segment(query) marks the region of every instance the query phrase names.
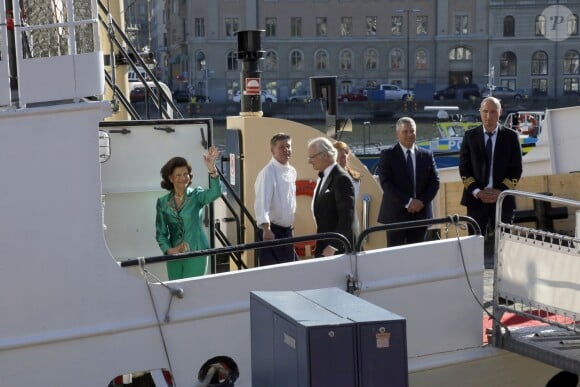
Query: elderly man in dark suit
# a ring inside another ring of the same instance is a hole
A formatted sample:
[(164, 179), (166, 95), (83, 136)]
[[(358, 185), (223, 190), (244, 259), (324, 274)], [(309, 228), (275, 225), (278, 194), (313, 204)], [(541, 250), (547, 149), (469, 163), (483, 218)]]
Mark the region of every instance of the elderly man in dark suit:
[[(354, 187), (348, 174), (336, 161), (338, 152), (327, 138), (319, 137), (308, 142), (308, 160), (315, 170), (319, 172), (319, 177), (312, 204), (312, 210), (316, 223), (317, 233), (334, 232), (342, 234), (350, 241), (354, 241), (355, 213), (355, 198)], [(316, 242), (315, 257), (331, 256), (345, 251), (343, 245), (333, 240), (322, 240)]]
[[(428, 150), (416, 146), (416, 123), (411, 117), (401, 117), (396, 124), (396, 132), (398, 143), (382, 151), (377, 170), (383, 192), (383, 196), (378, 218), (378, 222), (386, 224), (433, 218), (432, 202), (438, 191), (440, 183), (433, 154)], [(418, 227), (414, 228), (387, 231), (387, 243), (389, 247), (424, 241), (427, 227)]]
[[(499, 120), (502, 111), (500, 101), (493, 97), (487, 97), (481, 102), (480, 111), (482, 126), (469, 130), (465, 134), (460, 150), (459, 171), (464, 187), (461, 204), (467, 207), (467, 215), (475, 219), (484, 235), (488, 226), (494, 226), (495, 221), (496, 201), (501, 191), (508, 189), (514, 189), (522, 174), (522, 153), (518, 133), (500, 125)], [(503, 202), (501, 217), (503, 222), (510, 222), (515, 208), (515, 198), (507, 197)], [(470, 228), (470, 234), (474, 234), (474, 230)]]

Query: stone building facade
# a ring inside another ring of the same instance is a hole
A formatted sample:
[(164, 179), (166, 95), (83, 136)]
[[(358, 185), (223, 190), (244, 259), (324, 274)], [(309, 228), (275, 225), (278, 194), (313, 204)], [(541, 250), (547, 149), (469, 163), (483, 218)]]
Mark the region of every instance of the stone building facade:
[[(482, 87), (489, 83), (524, 90), (528, 93), (555, 97), (578, 90), (580, 40), (578, 36), (578, 15), (580, 11), (580, 0), (290, 0), (149, 0), (154, 2), (152, 19), (158, 23), (152, 40), (161, 78), (173, 89), (186, 87), (195, 88), (197, 94), (209, 94), (213, 101), (228, 101), (240, 86), (236, 30), (262, 29), (262, 48), (265, 52), (262, 68), (262, 86), (283, 101), (293, 94), (307, 91), (310, 76), (337, 75), (339, 94), (387, 83), (424, 90), (435, 90), (457, 83), (475, 83)], [(554, 39), (553, 30), (561, 28), (566, 30)]]

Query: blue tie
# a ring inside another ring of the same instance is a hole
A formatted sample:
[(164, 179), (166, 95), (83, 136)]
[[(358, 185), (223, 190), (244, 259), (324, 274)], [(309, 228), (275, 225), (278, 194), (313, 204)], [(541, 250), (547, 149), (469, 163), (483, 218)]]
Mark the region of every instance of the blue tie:
[(490, 177), (492, 162), (492, 151), (493, 147), (492, 140), (493, 132), (489, 132), (485, 131), (486, 135), (488, 135), (488, 137), (486, 143), (486, 169), (485, 180), (484, 184), (487, 186)]
[(415, 180), (414, 171), (412, 158), (411, 151), (407, 149), (406, 154), (407, 154), (406, 159), (406, 166), (407, 172), (412, 184), (411, 183), (413, 190), (413, 195), (414, 193)]

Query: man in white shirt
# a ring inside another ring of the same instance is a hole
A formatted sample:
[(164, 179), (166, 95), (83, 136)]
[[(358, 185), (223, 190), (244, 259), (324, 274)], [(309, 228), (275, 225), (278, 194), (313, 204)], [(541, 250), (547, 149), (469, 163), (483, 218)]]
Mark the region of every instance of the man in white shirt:
[[(257, 224), (262, 228), (263, 240), (270, 240), (291, 237), (293, 236), (293, 226), (296, 207), (296, 169), (289, 164), (289, 160), (292, 154), (291, 137), (284, 133), (278, 133), (270, 139), (270, 149), (273, 157), (268, 164), (259, 172), (255, 184), (255, 198), (254, 207)], [(259, 252), (260, 266), (296, 261), (296, 255), (293, 244), (262, 249)]]

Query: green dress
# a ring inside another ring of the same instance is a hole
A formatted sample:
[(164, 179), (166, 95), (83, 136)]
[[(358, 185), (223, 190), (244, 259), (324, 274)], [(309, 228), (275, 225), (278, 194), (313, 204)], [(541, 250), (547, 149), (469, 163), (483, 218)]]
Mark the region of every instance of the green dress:
[[(209, 248), (209, 243), (202, 226), (202, 216), (204, 206), (212, 202), (221, 195), (221, 186), (218, 178), (210, 178), (210, 186), (208, 190), (201, 187), (187, 188), (183, 204), (180, 209), (176, 208), (173, 191), (157, 200), (156, 209), (156, 239), (163, 253), (166, 254), (169, 248), (176, 246), (185, 241), (189, 246), (190, 252)], [(208, 257), (196, 257), (166, 262), (169, 280), (198, 276), (207, 274), (209, 269)]]

